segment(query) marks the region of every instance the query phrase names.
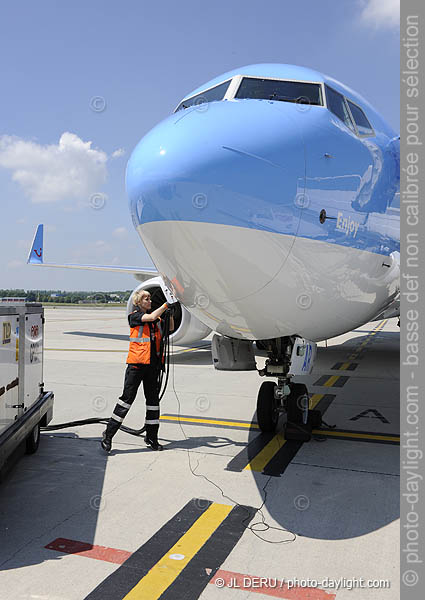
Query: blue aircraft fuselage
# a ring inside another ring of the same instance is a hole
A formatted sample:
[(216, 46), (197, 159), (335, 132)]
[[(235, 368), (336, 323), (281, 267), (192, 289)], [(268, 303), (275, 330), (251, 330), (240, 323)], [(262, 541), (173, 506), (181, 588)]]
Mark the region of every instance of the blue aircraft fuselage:
[(221, 334), (249, 339), (262, 339), (296, 334), (314, 340), (332, 337), (368, 321), (393, 302), (399, 290), (399, 137), (360, 95), (331, 78), (309, 69), (288, 65), (250, 65), (222, 75), (193, 91), (181, 102), (176, 111), (148, 133), (135, 148), (127, 166), (127, 188), (133, 222), (161, 275), (178, 297), (202, 322)]

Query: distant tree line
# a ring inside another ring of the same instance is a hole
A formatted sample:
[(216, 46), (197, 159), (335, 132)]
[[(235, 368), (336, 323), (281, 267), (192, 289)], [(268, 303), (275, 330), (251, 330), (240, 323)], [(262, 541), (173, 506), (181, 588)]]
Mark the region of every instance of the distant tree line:
[(0, 298), (8, 297), (21, 298), (25, 298), (27, 302), (79, 304), (98, 304), (121, 303), (126, 303), (133, 290), (121, 291), (102, 292), (90, 291), (74, 291), (76, 292), (57, 290), (35, 290), (13, 289), (0, 289)]

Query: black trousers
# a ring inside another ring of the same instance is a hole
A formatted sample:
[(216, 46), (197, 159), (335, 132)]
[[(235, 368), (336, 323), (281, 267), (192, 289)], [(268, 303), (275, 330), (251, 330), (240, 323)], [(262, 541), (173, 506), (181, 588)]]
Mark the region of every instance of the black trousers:
[(146, 421), (145, 419), (147, 437), (153, 441), (157, 441), (160, 411), (159, 406), (158, 371), (157, 367), (153, 365), (135, 364), (128, 364), (125, 374), (123, 393), (119, 398), (112, 415), (107, 425), (106, 432), (108, 436), (112, 437), (118, 430), (136, 397), (141, 382), (143, 381), (143, 388), (146, 401)]

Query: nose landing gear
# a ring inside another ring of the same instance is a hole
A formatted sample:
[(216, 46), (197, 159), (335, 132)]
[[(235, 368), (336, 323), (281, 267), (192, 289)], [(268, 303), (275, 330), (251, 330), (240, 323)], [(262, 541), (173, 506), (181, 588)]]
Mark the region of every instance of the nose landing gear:
[(260, 376), (278, 377), (277, 384), (271, 381), (263, 382), (258, 393), (257, 406), (257, 419), (259, 427), (263, 432), (271, 432), (275, 431), (281, 416), (281, 423), (284, 427), (284, 435), (286, 440), (310, 441), (313, 427), (319, 427), (321, 423), (320, 411), (309, 409), (309, 397), (307, 388), (305, 384), (292, 382), (291, 378), (296, 372), (297, 363), (303, 364), (301, 370), (305, 374), (311, 371), (314, 355), (311, 344), (292, 336), (270, 340), (261, 341), (262, 346), (267, 350), (268, 356), (264, 369), (259, 371)]

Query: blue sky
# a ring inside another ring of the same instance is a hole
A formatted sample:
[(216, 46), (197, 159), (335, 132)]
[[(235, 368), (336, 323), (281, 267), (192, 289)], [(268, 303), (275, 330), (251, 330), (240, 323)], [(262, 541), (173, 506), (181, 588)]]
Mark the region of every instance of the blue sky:
[[(37, 224), (45, 223), (45, 261), (148, 266), (152, 264), (131, 223), (124, 183), (126, 164), (133, 148), (142, 136), (170, 113), (188, 92), (221, 73), (243, 65), (266, 62), (289, 63), (307, 66), (332, 76), (359, 92), (399, 131), (399, 0), (265, 0), (216, 0), (210, 3), (191, 0), (154, 3), (142, 0), (68, 2), (23, 0), (0, 5), (0, 61), (2, 78), (0, 140), (1, 237), (0, 288), (88, 290), (132, 289), (137, 283), (133, 277), (121, 274), (40, 268), (26, 266), (26, 259)], [(102, 194), (104, 206), (95, 209), (90, 199), (93, 194)]]

